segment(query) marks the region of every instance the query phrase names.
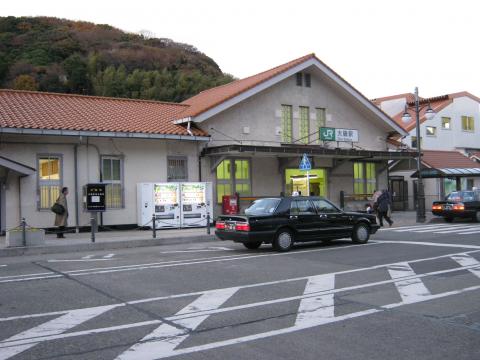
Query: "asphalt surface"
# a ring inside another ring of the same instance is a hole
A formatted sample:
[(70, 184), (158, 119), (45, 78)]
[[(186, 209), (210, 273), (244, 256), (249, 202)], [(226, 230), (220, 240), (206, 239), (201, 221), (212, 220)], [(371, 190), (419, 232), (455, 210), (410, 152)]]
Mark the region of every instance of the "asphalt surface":
[(0, 359), (195, 359), (480, 359), (480, 223), (430, 224), (381, 229), (367, 245), (354, 245), (348, 240), (297, 245), (290, 253), (276, 253), (268, 245), (252, 251), (230, 242), (213, 242), (68, 254), (41, 255), (0, 259)]

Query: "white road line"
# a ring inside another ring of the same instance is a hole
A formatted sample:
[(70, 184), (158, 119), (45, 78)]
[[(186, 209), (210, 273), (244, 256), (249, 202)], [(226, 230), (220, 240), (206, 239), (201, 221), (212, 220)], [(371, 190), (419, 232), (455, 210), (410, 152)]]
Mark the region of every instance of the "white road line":
[[(184, 341), (189, 335), (188, 331), (183, 330), (168, 324), (162, 324), (152, 332), (144, 337), (140, 341), (118, 356), (115, 360), (153, 360), (157, 358), (158, 354), (174, 354), (174, 349)], [(228, 300), (239, 288), (230, 288), (211, 293), (205, 294), (188, 305), (175, 315), (181, 315), (199, 311), (214, 310), (218, 308)], [(177, 324), (192, 331), (196, 329), (210, 315), (182, 319), (175, 322)]]
[[(209, 290), (178, 294), (134, 300), (123, 303), (116, 304), (116, 306), (122, 306), (128, 304), (138, 304), (163, 300), (168, 300), (177, 298), (197, 296), (209, 293), (214, 293), (223, 289), (214, 289)], [(298, 281), (307, 280), (312, 276), (305, 276), (303, 277), (299, 277), (252, 284), (244, 285), (232, 288), (244, 289), (279, 284)], [(384, 268), (404, 263), (404, 261), (400, 262), (375, 265), (370, 267), (341, 271), (322, 275), (340, 275)], [(7, 321), (53, 315), (70, 312), (76, 309), (57, 312), (38, 313), (27, 315), (13, 316), (4, 318), (0, 318), (0, 322)], [(463, 254), (478, 253), (479, 249), (466, 252), (442, 255), (433, 257), (415, 259), (408, 262), (409, 264), (445, 258), (449, 258), (454, 255)], [(370, 284), (366, 284), (347, 288), (335, 289), (336, 292), (340, 291), (353, 290), (358, 288), (391, 283), (395, 280), (387, 280), (382, 282)], [(459, 271), (462, 268), (456, 268), (437, 272), (418, 275), (415, 277), (429, 276), (447, 272)], [(297, 298), (291, 298), (290, 300), (294, 300)]]
[(63, 333), (72, 328), (105, 312), (113, 308), (110, 306), (102, 306), (100, 307), (89, 308), (71, 311), (61, 316), (20, 333), (0, 342), (0, 360), (5, 360), (22, 352), (31, 348), (40, 342), (36, 339), (39, 337), (46, 337)]
[(113, 257), (115, 254), (113, 253), (109, 253), (111, 254), (108, 254), (102, 257), (108, 259)]
[(90, 258), (88, 259), (55, 259), (47, 260), (47, 262), (51, 263), (70, 262), (89, 262), (108, 261), (114, 260), (116, 259), (108, 258)]
[[(295, 324), (296, 326), (300, 326), (314, 323), (319, 324), (329, 320), (334, 317), (334, 293), (302, 299), (299, 306), (298, 313)], [(320, 275), (309, 278), (305, 287), (304, 294), (315, 293), (325, 291), (333, 290), (335, 286), (335, 274), (328, 274), (326, 275)]]
[(438, 231), (457, 231), (462, 228), (466, 226), (462, 224), (458, 224), (460, 225), (452, 225), (439, 228), (440, 227), (435, 227), (430, 229), (424, 230), (415, 230), (411, 232), (420, 233), (424, 233)]
[(61, 275), (48, 275), (50, 276), (32, 277), (28, 277), (12, 279), (4, 280), (0, 280), (0, 283), (8, 283), (25, 281), (38, 280), (50, 279), (55, 278), (62, 278), (65, 276)]
[[(167, 251), (159, 252), (162, 254), (181, 253), (189, 253), (208, 252), (217, 252), (220, 250), (216, 249), (199, 249), (195, 250), (181, 250), (171, 251)], [(230, 249), (228, 250), (232, 250), (234, 249)]]
[(470, 268), (469, 271), (475, 275), (480, 278), (480, 262), (476, 259), (470, 255), (466, 254), (460, 254), (450, 257), (457, 262), (462, 266), (478, 266), (474, 268)]
[(450, 225), (437, 224), (435, 225), (419, 225), (403, 227), (392, 228), (388, 228), (380, 229), (384, 231), (404, 232), (412, 231), (417, 230), (425, 230), (435, 228), (440, 228), (448, 226), (452, 226)]
[[(421, 298), (427, 296), (431, 295), (430, 291), (426, 288), (421, 279), (417, 278), (412, 278), (414, 279), (395, 281), (394, 283), (404, 303), (411, 303), (421, 301)], [(403, 263), (392, 266), (386, 267), (392, 279), (400, 279), (415, 276), (416, 274), (408, 263)]]
[(33, 273), (17, 275), (2, 276), (1, 275), (0, 280), (5, 279), (17, 278), (22, 277), (36, 277), (46, 275), (56, 274), (53, 272), (45, 272), (43, 273)]
[(7, 267), (7, 265), (1, 264), (0, 267)]
[[(234, 292), (242, 287), (221, 289), (208, 292), (210, 295), (209, 299), (203, 302), (207, 305), (202, 305), (198, 303), (194, 306), (195, 301), (187, 308), (181, 311), (182, 313), (167, 318), (168, 321), (185, 324), (195, 324), (199, 317), (202, 322), (209, 315), (222, 313), (230, 311), (286, 302), (312, 297), (334, 293), (349, 291), (394, 282), (399, 280), (387, 280), (373, 283), (354, 286), (338, 289), (323, 291), (285, 298), (223, 308), (217, 308), (210, 302), (216, 297), (211, 295), (220, 291), (225, 291), (225, 298), (230, 292)], [(157, 324), (161, 324), (159, 319), (150, 321), (128, 324), (99, 329), (95, 329), (77, 332), (73, 332), (65, 334), (61, 333), (55, 333), (52, 335), (41, 333), (37, 338), (17, 340), (13, 345), (17, 346), (47, 341), (120, 330), (129, 328)], [(480, 289), (480, 285), (467, 288), (461, 289), (441, 294), (414, 297), (398, 303), (382, 306), (386, 309), (407, 304), (429, 300)], [(356, 317), (370, 314), (381, 311), (380, 309), (371, 309), (365, 311), (327, 319), (324, 316), (322, 323), (329, 323)], [(469, 267), (464, 267), (445, 270), (437, 271), (420, 275), (416, 274), (411, 277), (403, 277), (402, 281), (429, 276), (437, 275), (462, 270)], [(285, 329), (279, 329), (280, 333), (273, 332), (279, 334), (288, 329), (296, 329), (291, 331), (295, 331), (318, 326), (319, 322), (302, 322), (302, 324)], [(169, 353), (162, 354), (156, 353), (155, 358), (178, 355), (185, 350), (196, 351), (200, 349), (198, 346), (186, 349), (176, 350)], [(171, 335), (167, 336), (160, 334), (161, 338), (157, 337), (150, 339), (153, 341), (161, 340), (168, 341), (174, 341)], [(12, 342), (8, 343), (3, 340), (0, 344), (0, 349), (12, 346)], [(85, 314), (92, 312), (88, 310), (99, 308), (84, 309), (76, 310)], [(110, 309), (120, 305), (112, 305), (104, 307)], [(176, 336), (184, 336), (183, 332)], [(312, 307), (313, 313), (317, 310)], [(207, 295), (206, 291), (201, 295)], [(258, 338), (258, 333), (254, 336)], [(76, 311), (68, 311), (71, 313)], [(239, 339), (232, 339), (236, 341)]]
[(443, 228), (441, 231), (436, 231), (433, 233), (442, 234), (450, 233), (454, 232), (474, 230), (479, 230), (480, 228), (480, 226), (474, 226), (470, 225), (468, 226), (463, 226), (463, 228), (461, 230), (457, 228), (458, 229), (450, 230), (445, 230), (444, 232)]
[(95, 256), (92, 254), (90, 255), (88, 255), (81, 258), (84, 259), (89, 259)]
[[(285, 334), (318, 326), (317, 324), (306, 324), (302, 326), (294, 326), (271, 331), (249, 335), (237, 338), (225, 340), (197, 346), (175, 350), (174, 356), (186, 354), (201, 351), (238, 344)], [(383, 311), (382, 309), (370, 309), (368, 310), (362, 311), (332, 318), (328, 323), (332, 323), (346, 320), (377, 313)], [(448, 296), (460, 294), (470, 291), (479, 290), (480, 286), (476, 286), (467, 288), (446, 293), (433, 295), (419, 299), (419, 302), (423, 302), (429, 300), (442, 298)], [(384, 305), (383, 309), (389, 309), (405, 305), (402, 301), (401, 303), (392, 304), (388, 307)], [(164, 356), (157, 354), (157, 359), (168, 357), (173, 355), (168, 354)]]
[(426, 242), (410, 241), (404, 241), (390, 240), (392, 241), (384, 240), (375, 240), (375, 242), (380, 243), (406, 244), (411, 245), (422, 245), (426, 246), (445, 247), (461, 248), (468, 249), (480, 249), (480, 246), (474, 245), (461, 244), (443, 243)]
[(430, 225), (427, 224), (423, 225), (414, 225), (402, 226), (387, 228), (382, 228), (378, 230), (387, 231), (393, 231), (403, 229), (407, 230), (408, 229), (412, 229), (424, 227), (443, 226), (448, 226), (451, 224), (432, 224)]
[(473, 231), (461, 232), (457, 233), (460, 235), (467, 235), (480, 233), (480, 230), (476, 231)]

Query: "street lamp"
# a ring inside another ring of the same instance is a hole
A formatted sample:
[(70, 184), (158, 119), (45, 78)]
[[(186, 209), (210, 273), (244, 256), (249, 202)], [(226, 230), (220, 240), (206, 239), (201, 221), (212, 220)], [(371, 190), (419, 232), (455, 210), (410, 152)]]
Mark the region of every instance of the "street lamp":
[[(417, 197), (417, 204), (416, 221), (419, 223), (424, 223), (426, 219), (425, 212), (425, 197), (422, 177), (421, 172), (421, 155), (422, 157), (421, 148), (420, 121), (420, 110), (418, 92), (418, 87), (415, 87), (415, 109), (416, 131), (417, 159), (417, 172), (418, 176)], [(405, 111), (402, 116), (402, 120), (404, 124), (409, 124), (412, 118), (408, 111), (408, 107), (406, 103), (405, 107)], [(428, 103), (428, 107), (425, 113), (425, 119), (430, 120), (435, 116), (435, 112), (434, 112), (431, 107)]]

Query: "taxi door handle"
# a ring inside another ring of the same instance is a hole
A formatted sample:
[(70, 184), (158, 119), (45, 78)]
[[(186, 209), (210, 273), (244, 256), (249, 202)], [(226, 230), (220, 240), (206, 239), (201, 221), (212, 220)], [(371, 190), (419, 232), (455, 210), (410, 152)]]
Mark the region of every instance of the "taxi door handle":
[(296, 215), (292, 215), (291, 214), (290, 219), (298, 219), (298, 216)]

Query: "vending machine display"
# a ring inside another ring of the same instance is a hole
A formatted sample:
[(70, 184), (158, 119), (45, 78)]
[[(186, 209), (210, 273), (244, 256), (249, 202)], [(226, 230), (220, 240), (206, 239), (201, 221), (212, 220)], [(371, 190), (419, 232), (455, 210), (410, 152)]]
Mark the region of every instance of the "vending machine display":
[(177, 228), (181, 226), (179, 198), (180, 200), (180, 187), (178, 183), (141, 183), (137, 185), (137, 207), (138, 205), (137, 221), (138, 225), (152, 227), (151, 223), (153, 214), (155, 214), (155, 222), (156, 228)]
[(197, 182), (193, 183), (180, 183), (181, 191), (181, 219), (182, 227), (202, 227), (207, 226), (207, 214), (212, 215), (212, 188), (211, 183)]

